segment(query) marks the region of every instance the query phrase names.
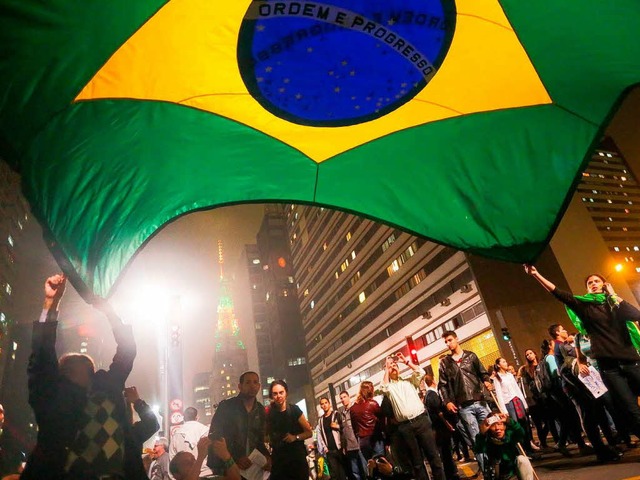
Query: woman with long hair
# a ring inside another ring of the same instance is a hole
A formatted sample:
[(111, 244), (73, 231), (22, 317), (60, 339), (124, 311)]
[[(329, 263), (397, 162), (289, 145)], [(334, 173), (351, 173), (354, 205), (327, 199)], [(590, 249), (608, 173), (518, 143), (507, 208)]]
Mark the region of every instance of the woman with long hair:
[(374, 393), (374, 387), (372, 382), (368, 381), (363, 381), (360, 385), (359, 391), (355, 402), (350, 411), (353, 429), (358, 439), (361, 451), (367, 461), (376, 455), (380, 455), (384, 453), (381, 424), (382, 412), (380, 405), (373, 399)]
[[(527, 415), (528, 405), (524, 395), (517, 382), (515, 377), (508, 369), (508, 363), (506, 359), (500, 357), (496, 359), (494, 366), (495, 374), (493, 379), (493, 383), (495, 390), (495, 395), (500, 411), (508, 413), (510, 417), (521, 425), (525, 433), (525, 438), (531, 438)], [(531, 452), (531, 445), (526, 442), (523, 446), (527, 452)]]
[[(541, 275), (533, 265), (525, 265), (525, 272), (537, 280), (543, 288), (564, 304), (568, 315), (576, 329), (583, 334), (588, 334), (591, 340), (591, 357), (597, 361), (603, 381), (611, 393), (621, 413), (628, 421), (631, 432), (640, 437), (640, 410), (635, 389), (640, 383), (640, 332), (638, 328), (640, 317), (640, 310), (618, 296), (611, 285), (600, 274), (590, 274), (585, 278), (586, 295), (575, 296), (568, 292), (558, 289), (556, 285)], [(578, 369), (580, 375), (589, 375), (589, 368), (580, 358), (578, 353)]]
[(309, 474), (304, 440), (312, 437), (312, 429), (300, 408), (287, 402), (288, 386), (284, 380), (275, 380), (270, 385), (269, 394), (272, 402), (268, 409), (266, 417), (266, 428), (272, 450), (272, 468), (270, 478), (274, 480), (308, 480)]
[[(528, 412), (536, 428), (541, 448), (547, 448), (547, 436), (549, 432), (549, 427), (545, 421), (544, 406), (544, 399), (536, 387), (536, 369), (539, 364), (538, 357), (534, 350), (528, 348), (525, 352), (525, 365), (521, 366), (518, 372), (517, 379), (519, 381), (521, 389), (525, 395), (529, 408)], [(536, 449), (532, 442), (532, 449)]]

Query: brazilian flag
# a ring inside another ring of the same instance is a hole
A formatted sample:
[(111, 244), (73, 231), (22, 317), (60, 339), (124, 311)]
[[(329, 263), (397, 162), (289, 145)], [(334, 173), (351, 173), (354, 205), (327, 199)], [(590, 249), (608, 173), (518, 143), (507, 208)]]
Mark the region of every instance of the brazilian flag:
[(0, 0), (0, 154), (23, 175), (23, 188), (62, 266), (85, 295), (106, 296), (136, 251), (164, 224), (190, 211), (243, 202), (297, 202), (337, 208), (376, 219), (453, 247), (509, 261), (532, 261), (551, 236), (592, 149), (626, 91), (640, 80), (640, 2), (636, 0), (299, 0)]

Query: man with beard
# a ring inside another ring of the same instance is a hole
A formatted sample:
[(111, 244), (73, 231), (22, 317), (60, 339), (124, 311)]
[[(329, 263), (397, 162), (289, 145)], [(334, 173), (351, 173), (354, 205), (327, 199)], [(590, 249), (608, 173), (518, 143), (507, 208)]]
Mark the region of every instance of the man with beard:
[[(257, 401), (256, 397), (260, 390), (261, 384), (257, 373), (248, 370), (241, 375), (238, 386), (239, 394), (220, 403), (212, 419), (209, 436), (214, 440), (224, 438), (228, 449), (234, 461), (241, 470), (247, 470), (252, 464), (249, 455), (256, 449), (266, 457), (267, 463), (263, 469), (270, 470), (271, 460), (270, 455), (265, 445), (265, 410), (263, 405)], [(224, 475), (226, 469), (224, 461), (215, 455), (215, 451), (210, 449), (207, 464), (216, 475)]]

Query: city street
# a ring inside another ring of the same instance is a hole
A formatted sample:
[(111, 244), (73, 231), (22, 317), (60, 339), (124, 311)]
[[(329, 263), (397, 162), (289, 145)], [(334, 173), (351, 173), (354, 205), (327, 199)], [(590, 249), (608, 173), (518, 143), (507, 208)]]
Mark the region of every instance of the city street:
[[(569, 449), (576, 454), (573, 458), (565, 458), (556, 453), (544, 454), (543, 459), (534, 462), (535, 470), (541, 480), (640, 480), (640, 448), (623, 449), (625, 454), (621, 462), (602, 464), (598, 464), (593, 455), (581, 457), (577, 455), (577, 449)], [(458, 464), (459, 472), (462, 477), (470, 477), (476, 472), (477, 466), (475, 462)]]

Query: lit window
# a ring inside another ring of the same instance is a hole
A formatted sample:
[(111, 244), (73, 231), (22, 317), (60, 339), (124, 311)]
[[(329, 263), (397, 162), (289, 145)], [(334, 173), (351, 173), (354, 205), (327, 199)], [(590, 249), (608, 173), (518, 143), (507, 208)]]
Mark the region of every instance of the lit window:
[(310, 303), (310, 308), (313, 309), (315, 305), (315, 301), (313, 299)]
[(613, 156), (612, 154), (608, 153), (605, 155), (610, 158), (614, 157)]
[(617, 247), (614, 247), (614, 251), (619, 252), (620, 251), (619, 247), (615, 246)]
[(360, 293), (358, 299), (359, 297), (359, 302), (362, 303), (365, 301), (366, 297), (366, 295), (364, 291)]
[(640, 267), (636, 267), (636, 272), (640, 273)]
[(304, 298), (305, 297), (309, 295), (309, 289), (305, 289), (305, 290), (303, 294)]
[(8, 240), (9, 245), (13, 247), (14, 245), (14, 241), (11, 235), (9, 235), (7, 240)]
[(289, 296), (288, 295), (288, 291), (287, 289), (283, 289), (282, 294), (285, 297)]
[(640, 248), (638, 246), (634, 246), (633, 249), (635, 251), (640, 251)]
[(260, 264), (260, 260), (258, 259), (253, 259), (252, 262), (255, 266), (256, 265)]
[(627, 179), (628, 178), (623, 176), (619, 178), (623, 181), (626, 181)]
[(5, 289), (7, 294), (10, 295), (11, 295), (12, 289), (10, 285), (10, 284), (7, 283)]
[(293, 277), (292, 276), (288, 276), (288, 282), (291, 284), (293, 284), (295, 281)]
[(18, 347), (18, 343), (14, 341), (12, 343), (13, 351), (16, 351)]
[(265, 295), (266, 301), (269, 301), (270, 297), (270, 292), (266, 292), (266, 297)]
[(600, 156), (604, 156), (606, 155), (602, 152), (598, 152), (598, 155)]
[(326, 250), (328, 247), (327, 243), (325, 242), (323, 245), (323, 250)]
[(264, 397), (268, 396), (269, 392), (269, 390), (267, 389), (263, 389), (263, 393), (262, 391), (263, 396), (266, 396)]
[(352, 251), (351, 258), (354, 259), (356, 258), (356, 253), (355, 251), (356, 250)]
[(0, 312), (0, 321), (1, 323), (5, 323), (6, 321), (6, 316), (4, 312)]
[(349, 241), (351, 238), (352, 237), (351, 232), (348, 232), (346, 235), (346, 241)]
[(255, 284), (253, 284), (252, 287), (255, 291), (257, 289), (257, 285)]
[(612, 200), (611, 199), (607, 199), (607, 203), (612, 204)]

